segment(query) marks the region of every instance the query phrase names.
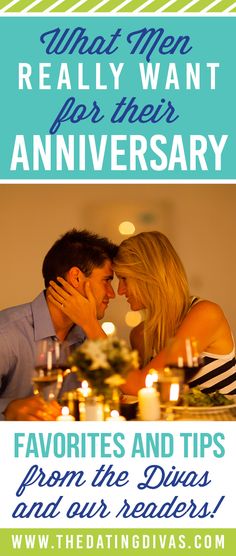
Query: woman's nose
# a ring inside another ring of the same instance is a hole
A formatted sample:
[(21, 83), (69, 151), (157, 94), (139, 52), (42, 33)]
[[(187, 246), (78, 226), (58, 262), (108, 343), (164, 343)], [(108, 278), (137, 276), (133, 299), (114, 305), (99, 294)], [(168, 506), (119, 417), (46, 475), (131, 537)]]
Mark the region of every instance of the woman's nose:
[(119, 295), (124, 295), (126, 291), (126, 288), (124, 282), (125, 281), (119, 280), (118, 289), (118, 291), (117, 289)]

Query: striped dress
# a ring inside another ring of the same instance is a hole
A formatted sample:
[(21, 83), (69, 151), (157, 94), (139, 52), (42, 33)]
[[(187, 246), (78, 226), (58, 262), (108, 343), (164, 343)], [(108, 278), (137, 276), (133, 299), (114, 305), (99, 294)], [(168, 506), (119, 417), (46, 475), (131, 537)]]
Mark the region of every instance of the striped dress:
[(223, 394), (236, 394), (236, 371), (235, 348), (227, 355), (217, 355), (202, 351), (201, 356), (203, 360), (203, 365), (190, 382), (189, 380), (189, 386), (192, 388), (198, 385), (203, 392), (208, 393), (218, 390)]
[[(236, 394), (236, 369), (235, 348), (235, 344), (231, 352), (225, 355), (218, 355), (207, 352), (203, 352), (200, 354), (203, 362), (203, 364), (199, 370), (189, 382), (189, 386), (192, 388), (198, 386), (204, 393), (210, 393), (217, 390), (224, 394)], [(200, 300), (199, 298), (193, 298), (191, 305), (192, 306)]]

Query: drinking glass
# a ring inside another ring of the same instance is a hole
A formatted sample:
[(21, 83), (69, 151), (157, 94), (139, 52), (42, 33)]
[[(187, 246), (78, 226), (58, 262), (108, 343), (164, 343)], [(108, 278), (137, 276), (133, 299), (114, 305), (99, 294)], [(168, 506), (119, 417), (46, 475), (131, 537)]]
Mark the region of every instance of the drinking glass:
[(66, 348), (63, 344), (56, 340), (50, 339), (46, 339), (38, 342), (36, 348), (35, 367), (33, 379), (34, 394), (39, 394), (46, 401), (52, 401), (53, 399), (57, 399), (62, 386), (63, 378), (63, 373), (66, 366), (66, 357), (65, 352)]
[(172, 408), (177, 405), (181, 394), (184, 382), (184, 373), (183, 369), (174, 366), (170, 367), (168, 366), (158, 372), (158, 381), (157, 385), (160, 395), (160, 399), (161, 405), (163, 409), (163, 415), (164, 419), (169, 419), (172, 415)]
[(166, 350), (166, 358), (167, 364), (163, 371), (158, 372), (158, 387), (160, 394), (161, 403), (164, 407), (164, 418), (167, 418), (168, 413), (171, 420), (172, 408), (178, 404), (183, 393), (187, 387), (188, 382), (192, 380), (202, 365), (202, 360), (199, 354), (198, 343), (197, 339), (193, 337), (188, 338), (174, 338), (169, 341)]
[(167, 351), (166, 358), (167, 366), (171, 368), (178, 368), (183, 369), (184, 373), (184, 382), (187, 383), (191, 380), (201, 367), (203, 363), (201, 356), (199, 353), (198, 342), (196, 338), (192, 337), (186, 337), (188, 338), (177, 339), (175, 338), (170, 340), (167, 347)]

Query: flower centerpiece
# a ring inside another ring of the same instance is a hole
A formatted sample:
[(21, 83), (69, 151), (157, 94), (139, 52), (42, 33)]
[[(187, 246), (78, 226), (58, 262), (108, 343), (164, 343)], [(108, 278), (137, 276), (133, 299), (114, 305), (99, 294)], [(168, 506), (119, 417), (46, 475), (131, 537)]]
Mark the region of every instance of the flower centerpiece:
[(76, 372), (78, 379), (82, 381), (86, 380), (96, 395), (102, 395), (106, 396), (110, 388), (117, 388), (124, 383), (127, 373), (133, 369), (138, 368), (139, 364), (138, 357), (138, 352), (135, 350), (130, 350), (125, 341), (111, 336), (104, 339), (91, 340), (87, 340), (72, 353), (69, 359), (72, 371)]

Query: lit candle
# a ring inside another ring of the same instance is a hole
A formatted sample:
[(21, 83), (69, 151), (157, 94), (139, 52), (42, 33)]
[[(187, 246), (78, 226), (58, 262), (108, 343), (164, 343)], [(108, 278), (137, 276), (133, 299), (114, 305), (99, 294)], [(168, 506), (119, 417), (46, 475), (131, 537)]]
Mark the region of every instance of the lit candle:
[(186, 352), (187, 364), (188, 367), (192, 367), (193, 365), (193, 361), (192, 350), (191, 343), (189, 338), (188, 337), (185, 341)]
[(107, 421), (117, 422), (118, 421), (124, 421), (126, 420), (125, 417), (121, 416), (117, 410), (112, 410), (110, 414), (110, 417), (107, 418)]
[(57, 340), (55, 343), (55, 355), (56, 361), (58, 364), (60, 357), (60, 344)]
[(49, 351), (47, 353), (47, 370), (50, 371), (52, 370), (52, 353), (53, 352)]
[(71, 415), (69, 413), (69, 408), (66, 406), (62, 407), (62, 408), (60, 417), (59, 415), (56, 420), (59, 421), (66, 421), (68, 422), (75, 421), (75, 418)]
[(144, 421), (152, 421), (160, 419), (160, 398), (159, 394), (153, 386), (153, 380), (152, 375), (147, 374), (146, 379), (146, 387), (138, 391), (139, 413), (140, 419)]
[(85, 379), (83, 382), (82, 380), (81, 388), (79, 388), (79, 390), (83, 397), (86, 398), (90, 395), (92, 390), (91, 389), (90, 387), (89, 389), (88, 383)]
[(158, 373), (156, 369), (150, 369), (149, 371), (149, 375), (150, 373), (152, 377), (153, 383), (157, 383), (158, 381)]
[(179, 384), (177, 383), (172, 383), (170, 387), (170, 401), (177, 401), (179, 397)]

